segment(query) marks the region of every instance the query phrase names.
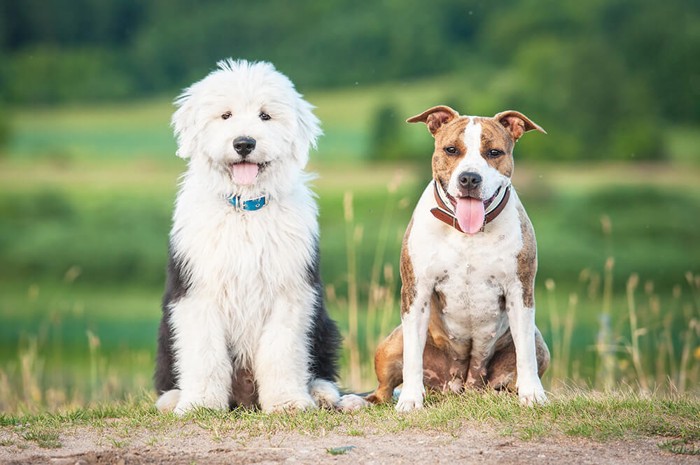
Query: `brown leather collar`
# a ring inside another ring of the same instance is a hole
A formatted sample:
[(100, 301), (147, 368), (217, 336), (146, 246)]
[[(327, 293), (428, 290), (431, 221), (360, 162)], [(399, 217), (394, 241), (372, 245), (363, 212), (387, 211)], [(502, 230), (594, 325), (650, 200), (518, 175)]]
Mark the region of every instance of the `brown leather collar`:
[[(433, 180), (434, 190), (434, 196), (438, 206), (430, 210), (433, 216), (444, 223), (463, 233), (455, 216), (454, 211), (456, 205), (456, 200), (445, 191), (444, 194), (451, 206), (446, 203), (442, 196), (442, 190), (437, 180)], [(499, 188), (486, 206), (486, 210), (484, 226), (492, 221), (502, 212), (510, 197), (511, 185), (509, 184), (504, 188)], [(492, 207), (494, 201), (497, 201), (501, 189), (505, 189), (501, 198), (496, 205)]]

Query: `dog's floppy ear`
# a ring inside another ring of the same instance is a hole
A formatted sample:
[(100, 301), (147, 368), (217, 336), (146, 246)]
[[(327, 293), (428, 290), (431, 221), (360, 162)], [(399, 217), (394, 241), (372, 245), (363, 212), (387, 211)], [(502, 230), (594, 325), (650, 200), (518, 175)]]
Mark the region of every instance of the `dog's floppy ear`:
[(406, 121), (410, 123), (422, 122), (426, 124), (431, 134), (435, 135), (435, 134), (439, 128), (448, 123), (459, 116), (459, 113), (447, 106), (441, 105), (440, 106), (436, 106), (429, 109), (420, 114), (407, 119)]
[(498, 113), (493, 118), (506, 128), (516, 142), (525, 132), (532, 130), (536, 130), (545, 134), (547, 133), (544, 129), (519, 112), (511, 110), (509, 110)]
[(317, 139), (322, 133), (319, 120), (312, 112), (314, 107), (309, 103), (299, 94), (297, 94), (297, 109), (296, 114), (299, 137), (294, 143), (294, 154), (302, 168), (306, 166), (309, 156), (309, 150), (317, 147)]
[(196, 114), (195, 107), (192, 101), (191, 88), (185, 90), (174, 102), (177, 108), (172, 117), (171, 123), (177, 140), (178, 147), (176, 153), (178, 156), (184, 159), (190, 158), (194, 152), (197, 141)]

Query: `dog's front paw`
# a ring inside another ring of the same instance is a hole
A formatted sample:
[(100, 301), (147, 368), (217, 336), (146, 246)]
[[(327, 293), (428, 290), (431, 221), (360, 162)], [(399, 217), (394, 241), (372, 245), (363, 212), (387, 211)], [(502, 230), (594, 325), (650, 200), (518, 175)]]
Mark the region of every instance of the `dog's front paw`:
[(179, 401), (173, 411), (173, 413), (179, 416), (183, 416), (184, 415), (195, 408), (195, 404), (191, 402), (187, 402)]
[(404, 388), (401, 392), (395, 408), (399, 412), (406, 412), (423, 408), (423, 392), (420, 390), (413, 390)]
[(181, 393), (179, 389), (174, 389), (165, 392), (158, 398), (155, 405), (158, 410), (163, 413), (168, 412), (174, 412), (179, 402)]
[(537, 382), (530, 385), (523, 385), (518, 388), (518, 394), (521, 405), (531, 407), (537, 405), (543, 405), (547, 403), (547, 397), (540, 381)]
[(306, 394), (307, 395), (301, 395), (297, 397), (284, 399), (285, 400), (276, 400), (272, 402), (266, 402), (262, 407), (266, 413), (281, 412), (290, 412), (310, 410), (318, 408), (318, 406), (314, 400), (310, 395)]
[(229, 407), (226, 405), (207, 405), (203, 403), (199, 402), (186, 402), (180, 401), (177, 405), (173, 411), (173, 413), (179, 416), (182, 416), (194, 410), (199, 408), (217, 410), (224, 410)]
[(207, 408), (217, 410), (224, 410), (228, 408), (228, 402), (226, 397), (210, 395), (198, 396), (189, 396), (184, 391), (180, 391), (179, 399), (173, 411), (177, 415), (181, 416), (197, 408)]

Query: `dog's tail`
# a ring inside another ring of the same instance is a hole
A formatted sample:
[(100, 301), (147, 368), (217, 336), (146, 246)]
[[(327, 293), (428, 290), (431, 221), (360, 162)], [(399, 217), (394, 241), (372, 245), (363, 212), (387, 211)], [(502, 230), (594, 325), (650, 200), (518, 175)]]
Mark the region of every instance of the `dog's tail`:
[(341, 395), (338, 388), (334, 382), (322, 379), (316, 379), (310, 383), (310, 394), (318, 406), (322, 408), (335, 409), (343, 411), (350, 411), (359, 409), (370, 405), (364, 398), (355, 394), (345, 394)]

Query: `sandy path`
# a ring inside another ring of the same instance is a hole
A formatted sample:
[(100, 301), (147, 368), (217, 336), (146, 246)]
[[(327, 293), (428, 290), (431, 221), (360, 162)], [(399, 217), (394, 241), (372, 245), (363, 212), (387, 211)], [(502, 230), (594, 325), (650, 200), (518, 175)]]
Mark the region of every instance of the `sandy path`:
[[(477, 429), (462, 428), (457, 435), (440, 432), (406, 431), (394, 434), (375, 433), (355, 436), (336, 431), (326, 434), (277, 433), (269, 436), (250, 437), (222, 435), (189, 424), (178, 428), (155, 432), (144, 429), (127, 431), (105, 428), (77, 427), (64, 430), (59, 437), (62, 447), (55, 449), (44, 449), (6, 429), (0, 431), (0, 464), (47, 463), (57, 465), (120, 464), (231, 464), (240, 463), (273, 464), (281, 463), (318, 465), (327, 463), (342, 464), (462, 464), (479, 463), (518, 464), (522, 463), (553, 464), (571, 463), (582, 464), (700, 464), (700, 457), (674, 454), (662, 450), (657, 446), (664, 438), (600, 442), (562, 437), (552, 437), (527, 441), (500, 435), (481, 426)], [(345, 452), (339, 455), (332, 455), (331, 449)]]

